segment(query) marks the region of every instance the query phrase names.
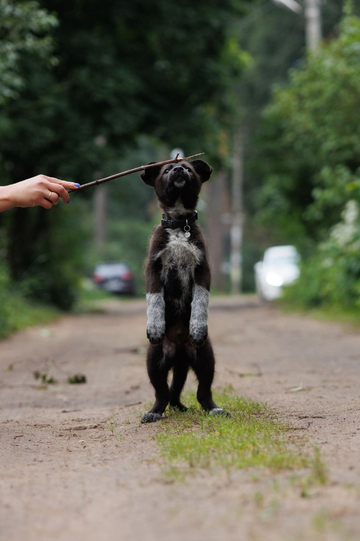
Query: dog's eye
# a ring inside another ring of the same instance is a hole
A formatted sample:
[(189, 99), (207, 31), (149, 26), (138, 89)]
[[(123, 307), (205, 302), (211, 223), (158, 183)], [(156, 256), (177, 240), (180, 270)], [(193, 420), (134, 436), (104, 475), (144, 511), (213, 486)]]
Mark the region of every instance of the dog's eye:
[(191, 172), (191, 169), (188, 167), (185, 168), (185, 169), (190, 172)]
[(169, 171), (171, 170), (167, 169), (163, 172), (166, 174), (170, 172)]

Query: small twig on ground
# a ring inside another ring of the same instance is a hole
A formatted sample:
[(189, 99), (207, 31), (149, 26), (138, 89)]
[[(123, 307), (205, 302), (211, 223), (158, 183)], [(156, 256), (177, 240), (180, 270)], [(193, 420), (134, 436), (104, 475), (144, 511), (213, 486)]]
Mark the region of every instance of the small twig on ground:
[(261, 377), (262, 375), (262, 373), (258, 365), (256, 364), (252, 365), (255, 366), (257, 368), (257, 372), (253, 373), (251, 372), (245, 373), (226, 368), (226, 371), (231, 374), (236, 375), (242, 378), (245, 377)]
[(312, 423), (309, 420), (307, 426), (299, 426), (301, 427), (290, 426), (284, 429), (287, 431), (300, 430), (306, 430), (310, 427)]
[(168, 160), (140, 166), (139, 167), (128, 170), (100, 179), (84, 184), (80, 185), (80, 187), (75, 190), (68, 190), (70, 194), (70, 192), (76, 192), (82, 189), (107, 182), (111, 180), (137, 172), (142, 171), (154, 167), (161, 166), (173, 163), (177, 163), (180, 161), (188, 161), (193, 158), (203, 155), (203, 152), (194, 155), (183, 158), (180, 158), (178, 153), (175, 158)]
[(296, 417), (300, 419), (322, 419), (327, 418), (323, 415), (300, 415)]

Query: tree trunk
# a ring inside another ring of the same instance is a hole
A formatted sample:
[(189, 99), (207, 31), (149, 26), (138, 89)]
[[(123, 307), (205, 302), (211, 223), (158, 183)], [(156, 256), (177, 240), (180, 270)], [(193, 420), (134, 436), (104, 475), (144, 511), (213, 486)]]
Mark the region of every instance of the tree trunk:
[(223, 219), (223, 215), (226, 209), (224, 208), (226, 185), (226, 180), (227, 174), (225, 170), (221, 170), (218, 175), (207, 183), (207, 226), (208, 246), (212, 277), (212, 284), (214, 288), (220, 291), (225, 291), (225, 284), (223, 266), (225, 255), (225, 229)]

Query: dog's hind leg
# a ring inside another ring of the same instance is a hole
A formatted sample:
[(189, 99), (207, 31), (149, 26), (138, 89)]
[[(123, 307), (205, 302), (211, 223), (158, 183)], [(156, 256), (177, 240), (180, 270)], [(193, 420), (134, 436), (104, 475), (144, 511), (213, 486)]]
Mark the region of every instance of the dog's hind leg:
[(189, 360), (188, 355), (185, 348), (178, 348), (173, 361), (173, 375), (172, 382), (170, 388), (170, 406), (178, 408), (180, 411), (185, 412), (188, 408), (181, 403), (180, 398), (181, 393), (187, 377), (188, 370), (189, 364)]
[(167, 379), (169, 368), (168, 364), (165, 359), (162, 345), (155, 346), (151, 344), (148, 349), (147, 358), (147, 368), (150, 381), (155, 390), (155, 403), (150, 411), (143, 415), (141, 422), (145, 423), (158, 421), (161, 417), (169, 401), (170, 394)]
[(207, 339), (205, 343), (196, 350), (196, 355), (191, 365), (195, 373), (198, 380), (198, 384), (197, 399), (202, 407), (211, 414), (218, 415), (223, 415), (230, 416), (230, 413), (226, 410), (218, 407), (212, 397), (212, 393), (211, 388), (213, 381), (215, 370), (215, 360), (213, 350), (209, 339)]

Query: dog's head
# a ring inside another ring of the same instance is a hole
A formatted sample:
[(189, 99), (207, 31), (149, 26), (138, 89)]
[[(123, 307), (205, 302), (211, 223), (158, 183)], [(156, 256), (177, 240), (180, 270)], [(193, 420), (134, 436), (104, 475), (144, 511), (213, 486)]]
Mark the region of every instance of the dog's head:
[(162, 208), (166, 209), (170, 209), (175, 206), (177, 202), (181, 202), (185, 209), (190, 210), (195, 209), (202, 184), (209, 179), (213, 169), (204, 160), (196, 160), (192, 162), (184, 161), (172, 164), (161, 166), (157, 166), (144, 170), (141, 175), (142, 180), (147, 184), (153, 187)]

